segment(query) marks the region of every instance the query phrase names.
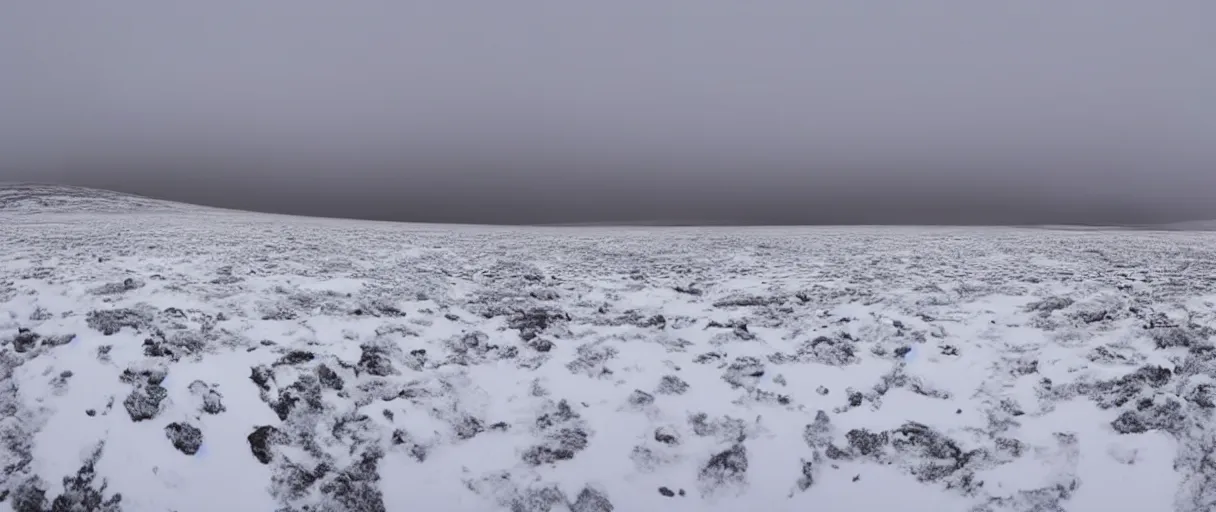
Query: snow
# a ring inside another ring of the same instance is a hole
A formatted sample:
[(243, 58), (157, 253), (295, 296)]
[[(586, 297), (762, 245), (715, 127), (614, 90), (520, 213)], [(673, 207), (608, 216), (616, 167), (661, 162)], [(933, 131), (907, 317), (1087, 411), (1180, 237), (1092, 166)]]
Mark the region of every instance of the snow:
[[(624, 511), (849, 510), (1001, 511), (1216, 510), (1216, 381), (1215, 234), (1179, 231), (987, 228), (521, 228), (415, 225), (267, 215), (198, 208), (78, 189), (26, 188), (0, 193), (0, 292), (0, 510), (51, 510), (80, 502), (80, 510), (279, 510)], [(197, 428), (203, 439), (193, 455), (177, 448), (165, 429), (172, 423)]]

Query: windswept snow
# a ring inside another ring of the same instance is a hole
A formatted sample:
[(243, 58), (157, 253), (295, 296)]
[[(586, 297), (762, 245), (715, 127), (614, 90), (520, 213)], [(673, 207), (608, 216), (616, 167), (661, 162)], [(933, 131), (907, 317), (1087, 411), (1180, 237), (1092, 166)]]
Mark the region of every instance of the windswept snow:
[(946, 228), (531, 228), (448, 227), (298, 218), (185, 208), (95, 215), (36, 212), (0, 213), (0, 510), (177, 511), (245, 510), (320, 511), (428, 510), (542, 512), (803, 510), (1003, 511), (1216, 510), (1216, 285), (1216, 237), (1205, 233)]

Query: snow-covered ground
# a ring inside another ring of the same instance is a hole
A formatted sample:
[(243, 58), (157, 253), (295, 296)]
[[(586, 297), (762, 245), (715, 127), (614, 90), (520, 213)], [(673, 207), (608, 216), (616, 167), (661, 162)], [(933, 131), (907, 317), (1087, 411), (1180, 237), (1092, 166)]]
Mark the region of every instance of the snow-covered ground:
[(27, 191), (20, 205), (0, 212), (0, 510), (211, 511), (808, 511), (1216, 511), (1216, 310), (1216, 233), (947, 228), (502, 228), (357, 222), (131, 204), (107, 197), (102, 214), (91, 213), (87, 196), (56, 203), (50, 190)]

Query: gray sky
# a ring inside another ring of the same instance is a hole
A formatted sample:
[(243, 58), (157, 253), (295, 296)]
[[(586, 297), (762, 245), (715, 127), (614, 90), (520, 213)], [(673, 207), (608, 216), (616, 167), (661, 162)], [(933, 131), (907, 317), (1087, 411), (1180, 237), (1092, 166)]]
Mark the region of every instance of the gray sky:
[(1207, 0), (1029, 0), (1002, 2), (923, 0), (899, 2), (668, 0), (565, 1), (265, 0), (59, 2), (15, 0), (0, 5), (0, 178), (98, 186), (174, 199), (281, 212), (407, 220), (474, 222), (562, 222), (647, 219), (759, 223), (864, 223), (1145, 222), (1216, 216), (1216, 3)]

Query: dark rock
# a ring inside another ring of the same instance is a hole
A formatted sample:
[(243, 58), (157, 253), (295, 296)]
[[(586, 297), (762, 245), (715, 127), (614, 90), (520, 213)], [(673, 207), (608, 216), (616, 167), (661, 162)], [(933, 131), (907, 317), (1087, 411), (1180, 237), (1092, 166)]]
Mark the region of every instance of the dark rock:
[(147, 313), (125, 308), (101, 311), (92, 311), (87, 314), (86, 323), (89, 327), (101, 332), (107, 336), (115, 334), (120, 331), (123, 327), (127, 327), (139, 330), (147, 326), (151, 319)]
[(1185, 427), (1186, 416), (1181, 402), (1175, 399), (1163, 397), (1159, 402), (1147, 398), (1137, 405), (1137, 410), (1126, 410), (1111, 423), (1112, 428), (1122, 434), (1142, 433), (1152, 430), (1162, 430), (1175, 435)]
[(15, 351), (19, 353), (23, 353), (37, 346), (37, 343), (41, 340), (41, 336), (27, 329), (21, 329), (17, 335), (11, 340)]
[(873, 433), (865, 429), (855, 429), (849, 431), (846, 435), (849, 444), (862, 455), (871, 455), (880, 452), (889, 440), (887, 432)]
[(1124, 411), (1118, 418), (1111, 423), (1111, 426), (1118, 432), (1122, 434), (1142, 433), (1146, 432), (1150, 429), (1144, 422), (1142, 418), (1134, 411)]
[(767, 306), (773, 304), (778, 304), (783, 301), (777, 297), (743, 296), (741, 297), (734, 297), (721, 300), (714, 302), (713, 306), (718, 308), (739, 307), (758, 307)]
[(912, 347), (908, 346), (903, 346), (893, 350), (896, 357), (902, 358), (912, 351)]
[(293, 350), (274, 363), (275, 366), (286, 365), (295, 365), (311, 361), (316, 357), (312, 352), (297, 350)]
[(571, 320), (568, 314), (555, 310), (540, 308), (534, 308), (528, 310), (515, 312), (507, 321), (508, 327), (520, 331), (520, 337), (527, 342), (556, 323)]
[(640, 327), (653, 327), (664, 328), (667, 324), (667, 320), (664, 315), (655, 315), (648, 318), (644, 321), (639, 324)]
[(817, 394), (824, 396), (829, 395), (830, 391), (827, 387), (823, 386), (818, 386), (816, 390)]
[(379, 485), (380, 478), (378, 468), (378, 464), (383, 455), (379, 450), (371, 450), (361, 455), (360, 460), (338, 473), (332, 480), (320, 486), (320, 492), (335, 501), (338, 510), (344, 510), (366, 512), (382, 512), (386, 511)]
[(571, 421), (579, 418), (579, 414), (571, 408), (567, 400), (563, 399), (556, 404), (554, 412), (542, 414), (537, 420), (537, 427), (543, 429), (547, 429), (559, 424)]
[(1185, 399), (1201, 408), (1207, 409), (1216, 408), (1216, 386), (1209, 384), (1201, 384), (1196, 386), (1187, 393)]
[(851, 364), (857, 361), (855, 345), (842, 334), (837, 338), (832, 338), (825, 336), (820, 336), (802, 344), (798, 349), (798, 355), (821, 363), (836, 366), (841, 366)]
[(736, 443), (730, 448), (714, 455), (710, 459), (699, 471), (698, 480), (711, 488), (725, 485), (746, 483), (746, 474), (749, 466), (746, 447), (741, 443)]
[(572, 450), (561, 448), (555, 448), (543, 445), (538, 445), (530, 448), (523, 453), (522, 460), (526, 463), (533, 466), (537, 466), (545, 464), (551, 464), (561, 460), (569, 460), (573, 458), (576, 453)]
[(98, 412), (94, 409), (88, 409), (85, 411), (87, 415), (91, 417), (95, 417), (97, 413)]
[(373, 308), (373, 314), (377, 316), (394, 317), (403, 317), (407, 315), (404, 312), (397, 308), (389, 305), (379, 304)]
[(797, 482), (797, 486), (800, 491), (806, 491), (813, 485), (815, 480), (814, 475), (814, 465), (812, 461), (801, 460), (801, 476)]
[[(556, 512), (560, 510), (572, 510), (573, 503), (568, 503), (565, 494), (554, 485), (537, 488), (528, 488), (521, 491), (504, 504), (504, 511), (507, 507), (512, 512)], [(572, 508), (567, 509), (563, 504)]]
[(1021, 457), (1025, 450), (1025, 443), (1017, 439), (1003, 437), (999, 437), (994, 440), (995, 447), (1000, 451), (1008, 454), (1013, 457)]
[(639, 390), (634, 390), (628, 399), (630, 404), (636, 406), (642, 406), (654, 403), (655, 399), (653, 395)]
[(359, 371), (373, 375), (380, 376), (387, 376), (396, 374), (397, 372), (393, 366), (391, 360), (383, 348), (370, 345), (361, 345), (362, 355), (356, 367)]
[(831, 420), (826, 411), (818, 410), (814, 421), (804, 427), (803, 438), (808, 447), (815, 449), (824, 447), (831, 438), (832, 427)]
[(851, 458), (850, 454), (848, 452), (841, 449), (833, 444), (828, 443), (823, 455), (832, 460), (847, 460)]
[(695, 296), (700, 296), (704, 293), (701, 289), (691, 286), (684, 287), (686, 286), (678, 286), (673, 289), (679, 293)]
[(893, 447), (901, 453), (919, 458), (923, 461), (912, 468), (911, 473), (923, 482), (936, 482), (961, 470), (982, 451), (965, 452), (952, 440), (925, 425), (909, 421), (899, 428), (891, 431), (891, 442)]
[(1189, 329), (1174, 327), (1168, 327), (1166, 328), (1158, 328), (1150, 330), (1150, 336), (1154, 342), (1156, 347), (1160, 349), (1164, 349), (1178, 347), (1190, 347), (1201, 342), (1200, 336), (1196, 333)]
[(560, 298), (560, 294), (554, 290), (545, 288), (547, 289), (532, 290), (529, 294), (531, 297), (541, 301), (552, 301)]
[(574, 502), (570, 506), (571, 512), (613, 512), (614, 507), (604, 493), (587, 487), (585, 487), (577, 496)]
[(849, 406), (853, 407), (857, 407), (861, 406), (863, 401), (864, 397), (862, 393), (857, 391), (850, 391), (848, 394), (848, 402)]
[(139, 387), (132, 391), (124, 401), (124, 405), (132, 421), (138, 422), (154, 418), (161, 410), (161, 404), (168, 394), (166, 389), (156, 384), (151, 384)]
[(1018, 361), (1011, 370), (1014, 375), (1030, 375), (1038, 372), (1038, 360), (1030, 360), (1028, 361)]
[(131, 278), (127, 278), (120, 282), (111, 282), (92, 289), (91, 292), (96, 295), (115, 295), (138, 289), (144, 286), (144, 282)]
[(258, 387), (264, 391), (269, 391), (270, 387), (269, 382), (273, 380), (273, 371), (264, 365), (260, 365), (252, 368), (250, 378)]
[(344, 388), (344, 380), (333, 370), (324, 364), (319, 364), (315, 370), (316, 374), (321, 385), (331, 390), (340, 391)]
[(661, 495), (669, 498), (675, 496), (675, 492), (670, 489), (666, 487), (661, 487), (657, 490)]
[(1011, 399), (1007, 398), (1002, 398), (998, 405), (998, 409), (1014, 417), (1018, 417), (1025, 414), (1019, 404)]
[(746, 423), (741, 419), (725, 416), (711, 421), (705, 412), (689, 415), (688, 421), (695, 435), (703, 437), (714, 436), (724, 440), (728, 439), (738, 441), (745, 439), (747, 430)]
[(1120, 407), (1145, 391), (1149, 389), (1159, 388), (1169, 383), (1173, 375), (1170, 369), (1153, 365), (1146, 365), (1131, 373), (1110, 381), (1105, 381), (1083, 386), (1080, 389), (1090, 395), (1098, 406), (1103, 408)]
[(471, 416), (465, 416), (453, 425), (457, 438), (463, 440), (470, 439), (485, 431), (483, 422)]
[(147, 338), (143, 343), (145, 356), (150, 357), (167, 357), (175, 359), (177, 356), (171, 348), (166, 346), (166, 344), (159, 342), (151, 338)]
[(660, 427), (655, 429), (654, 434), (654, 439), (658, 442), (672, 446), (680, 445), (680, 442), (678, 433), (674, 428), (668, 427)]
[(201, 430), (187, 423), (175, 422), (168, 425), (164, 428), (165, 434), (175, 448), (187, 455), (195, 455), (198, 451), (203, 441), (203, 436)]
[(901, 450), (914, 450), (921, 451), (927, 456), (939, 459), (957, 459), (962, 455), (962, 451), (955, 442), (947, 438), (925, 425), (913, 422), (908, 422), (893, 431), (892, 445)]
[(1050, 297), (1040, 301), (1029, 303), (1025, 308), (1025, 312), (1037, 312), (1045, 316), (1050, 314), (1051, 312), (1067, 308), (1074, 303), (1073, 299), (1058, 297)]
[[(43, 512), (47, 511), (60, 512), (120, 512), (122, 496), (118, 492), (106, 498), (107, 483), (103, 478), (99, 485), (94, 483), (96, 477), (95, 464), (100, 458), (102, 445), (98, 445), (92, 454), (78, 470), (74, 476), (65, 476), (62, 481), (62, 493), (53, 500), (48, 508), (45, 498), (45, 494), (37, 480), (27, 482), (18, 488), (14, 495), (13, 510), (21, 512)], [(26, 484), (34, 484), (26, 489)]]
[(951, 345), (943, 345), (939, 347), (939, 348), (942, 355), (955, 356), (959, 354), (959, 352), (957, 348)]
[(203, 412), (210, 414), (218, 414), (224, 412), (226, 409), (222, 402), (222, 395), (213, 389), (207, 384), (199, 379), (190, 384), (189, 389), (191, 393), (201, 398), (203, 403), (202, 408)]
[(203, 404), (202, 409), (205, 413), (212, 414), (218, 414), (224, 412), (226, 409), (222, 402), (222, 395), (214, 390), (208, 390), (203, 396)]
[(288, 461), (279, 466), (278, 470), (271, 478), (272, 485), (287, 499), (297, 500), (306, 496), (310, 491), (313, 485), (331, 471), (329, 464), (325, 463), (319, 464), (316, 469), (311, 471), (299, 464)]
[(722, 378), (734, 388), (753, 388), (758, 382), (759, 378), (763, 376), (765, 372), (765, 366), (759, 359), (749, 356), (742, 356), (736, 358), (725, 370)]
[(544, 338), (536, 337), (527, 342), (528, 346), (539, 352), (548, 352), (555, 346), (552, 342)]
[(277, 399), (268, 402), (270, 406), (282, 420), (286, 421), (292, 412), (298, 405), (302, 404), (309, 410), (319, 410), (323, 408), (322, 397), (322, 389), (319, 379), (313, 374), (302, 374), (294, 383), (280, 390)]
[(46, 491), (42, 486), (42, 482), (35, 477), (31, 477), (16, 487), (11, 494), (11, 504), (13, 512), (42, 512), (49, 510), (48, 503), (46, 496)]
[(1168, 383), (1172, 376), (1172, 372), (1167, 368), (1159, 366), (1150, 366), (1152, 365), (1139, 368), (1132, 374), (1125, 378), (1126, 381), (1134, 381), (1143, 383), (1153, 387), (1159, 387)]
[(1110, 318), (1109, 312), (1105, 310), (1095, 310), (1093, 311), (1081, 311), (1076, 314), (1078, 319), (1087, 324), (1100, 322)]
[(562, 428), (550, 434), (550, 443), (534, 446), (525, 451), (522, 458), (528, 464), (534, 466), (554, 463), (558, 461), (572, 459), (576, 453), (585, 449), (588, 444), (589, 436), (587, 432), (580, 428)]
[(274, 444), (283, 444), (286, 440), (285, 435), (276, 428), (272, 426), (259, 426), (246, 438), (249, 444), (252, 452), (256, 459), (263, 464), (269, 464), (273, 457), (273, 453), (272, 448)]

